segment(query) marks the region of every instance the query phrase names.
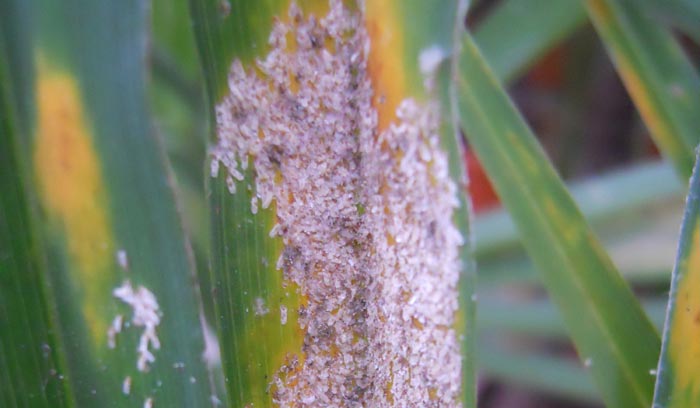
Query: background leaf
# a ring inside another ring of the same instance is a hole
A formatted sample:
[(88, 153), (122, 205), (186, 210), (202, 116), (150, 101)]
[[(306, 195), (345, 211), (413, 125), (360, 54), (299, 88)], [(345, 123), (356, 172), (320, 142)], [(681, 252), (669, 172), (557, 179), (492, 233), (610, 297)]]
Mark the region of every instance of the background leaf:
[(523, 353), (505, 352), (501, 349), (496, 349), (490, 345), (482, 343), (480, 347), (479, 362), (489, 376), (494, 376), (506, 382), (517, 386), (546, 391), (555, 395), (574, 399), (583, 402), (598, 402), (595, 387), (587, 373), (575, 361), (538, 356), (532, 354), (524, 355)]
[[(568, 190), (586, 218), (593, 225), (602, 226), (649, 206), (654, 202), (662, 204), (681, 195), (684, 191), (681, 183), (674, 177), (673, 168), (665, 162), (650, 162), (631, 166), (621, 170), (612, 171), (606, 174), (581, 181), (575, 181), (568, 184)], [(500, 209), (482, 214), (476, 219), (474, 227), (478, 234), (475, 249), (477, 256), (484, 256), (508, 249), (521, 246), (516, 226), (506, 210)]]
[[(526, 70), (546, 52), (569, 36), (577, 29), (583, 26), (587, 19), (585, 9), (579, 0), (507, 0), (502, 2), (474, 28), (474, 40), (478, 44), (495, 75), (504, 82), (509, 82)], [(547, 10), (533, 14), (533, 10)]]
[(700, 142), (700, 135), (697, 131), (700, 125), (700, 76), (669, 32), (652, 20), (637, 2), (626, 0), (588, 0), (586, 4), (592, 21), (606, 46), (629, 93), (660, 150), (673, 163), (681, 179), (689, 177), (693, 164), (693, 150)]
[(580, 357), (589, 368), (607, 404), (620, 407), (649, 406), (651, 401), (651, 379), (648, 372), (656, 360), (659, 346), (658, 336), (629, 289), (590, 230), (533, 136), (516, 111), (485, 62), (469, 34), (464, 34), (465, 49), (460, 60), (460, 76), (458, 82), (459, 111), (467, 137), (476, 151), (506, 208), (510, 211), (522, 236), (525, 247), (540, 271), (545, 284), (560, 310), (579, 352)]

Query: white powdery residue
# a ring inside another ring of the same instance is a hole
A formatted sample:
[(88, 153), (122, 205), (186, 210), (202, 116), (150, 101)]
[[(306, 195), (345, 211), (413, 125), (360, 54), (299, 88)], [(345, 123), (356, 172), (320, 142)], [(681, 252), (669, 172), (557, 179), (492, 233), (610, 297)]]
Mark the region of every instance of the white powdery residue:
[(155, 357), (151, 351), (160, 349), (160, 342), (156, 330), (157, 327), (160, 323), (161, 316), (158, 303), (153, 293), (141, 285), (135, 291), (128, 279), (119, 287), (112, 292), (114, 296), (131, 307), (133, 312), (131, 323), (136, 327), (143, 327), (143, 331), (140, 337), (137, 349), (138, 354), (137, 365), (138, 370), (144, 372), (149, 370), (149, 365), (155, 361)]
[(269, 237), (273, 238), (278, 235), (280, 235), (280, 226), (279, 224), (275, 224), (271, 229), (269, 233)]
[(217, 336), (213, 329), (207, 324), (206, 324), (203, 331), (205, 347), (202, 356), (203, 361), (204, 361), (209, 369), (219, 366), (221, 362), (220, 348)]
[(269, 311), (269, 310), (265, 305), (264, 299), (263, 299), (259, 297), (255, 299), (254, 312), (256, 316), (263, 316), (270, 312)]
[(124, 250), (118, 250), (116, 253), (116, 257), (118, 265), (124, 270), (128, 270), (128, 265), (129, 267), (127, 252)]
[(131, 388), (131, 382), (132, 380), (130, 376), (127, 376), (123, 381), (122, 386), (122, 390), (123, 394), (128, 395), (130, 394)]
[(119, 314), (113, 319), (112, 323), (108, 329), (107, 333), (107, 337), (108, 347), (113, 350), (116, 346), (116, 335), (122, 331), (123, 323), (123, 316)]
[(286, 306), (282, 305), (280, 305), (280, 315), (281, 325), (286, 325), (288, 316), (287, 317), (288, 311), (288, 310)]
[(446, 53), (443, 48), (438, 45), (433, 45), (429, 47), (422, 50), (419, 55), (419, 66), (420, 70), (423, 75), (429, 75), (434, 73), (440, 64), (446, 57)]
[[(290, 7), (288, 24), (276, 19), (269, 40), (270, 52), (247, 72), (239, 61), (233, 61), (228, 79), (229, 93), (216, 108), (218, 143), (210, 152), (212, 160), (224, 165), (230, 189), (235, 193), (235, 181), (249, 159), (254, 167), (255, 193), (265, 207), (275, 200), (277, 222), (269, 236), (280, 236), (285, 246), (277, 264), (286, 281), (293, 282), (307, 301), (303, 307), (290, 311), (280, 305), (280, 324), (286, 324), (288, 312), (296, 313), (298, 325), (304, 331), (303, 358), (292, 356), (271, 380), (270, 389), (275, 403), (281, 406), (390, 406), (395, 395), (406, 406), (460, 406), (460, 354), (453, 321), (457, 310), (458, 248), (463, 240), (451, 221), (457, 204), (457, 186), (449, 180), (446, 157), (439, 147), (437, 107), (405, 99), (397, 109), (395, 122), (380, 132), (368, 70), (369, 37), (364, 27), (362, 11), (347, 11), (340, 0), (331, 0), (330, 13), (321, 19), (303, 16), (294, 2)], [(423, 68), (435, 70), (445, 53), (429, 48), (423, 56)], [(256, 301), (255, 313), (264, 307)], [(257, 198), (250, 209), (257, 210)]]
[(217, 160), (211, 160), (210, 167), (210, 173), (211, 177), (217, 177), (219, 172), (219, 161)]
[(424, 85), (428, 90), (432, 90), (434, 87), (437, 70), (440, 65), (446, 58), (447, 54), (443, 47), (436, 45), (432, 45), (422, 50), (419, 55), (419, 68), (424, 77)]
[(253, 196), (251, 200), (251, 211), (253, 214), (257, 214), (258, 210), (258, 198), (255, 196)]

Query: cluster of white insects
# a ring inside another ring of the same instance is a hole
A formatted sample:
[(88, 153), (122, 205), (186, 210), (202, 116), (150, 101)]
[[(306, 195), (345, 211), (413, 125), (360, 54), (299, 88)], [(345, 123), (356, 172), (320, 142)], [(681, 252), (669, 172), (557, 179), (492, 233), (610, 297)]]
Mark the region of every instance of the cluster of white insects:
[[(457, 206), (456, 187), (448, 177), (446, 157), (439, 147), (437, 106), (406, 99), (396, 107), (395, 120), (385, 129), (379, 129), (368, 65), (370, 41), (363, 24), (362, 5), (357, 12), (346, 9), (339, 0), (331, 0), (330, 12), (321, 19), (305, 15), (292, 3), (286, 22), (276, 20), (269, 39), (270, 52), (246, 71), (240, 61), (234, 61), (229, 74), (229, 93), (216, 108), (218, 141), (211, 151), (211, 176), (216, 177), (223, 166), (230, 193), (252, 190), (251, 210), (254, 214), (275, 202), (277, 221), (269, 236), (282, 238), (285, 248), (276, 265), (286, 279), (298, 287), (309, 303), (295, 310), (280, 309), (281, 323), (286, 325), (288, 313), (297, 313), (299, 326), (304, 332), (303, 359), (290, 358), (271, 380), (272, 399), (281, 406), (388, 406), (395, 396), (409, 406), (459, 406), (461, 353), (453, 326), (457, 306), (458, 248), (463, 239), (452, 223), (452, 213)], [(431, 49), (421, 56), (421, 70), (431, 72), (445, 55), (438, 49)], [(253, 318), (264, 318), (270, 308), (257, 298), (252, 309)], [(242, 175), (252, 166), (254, 185)]]

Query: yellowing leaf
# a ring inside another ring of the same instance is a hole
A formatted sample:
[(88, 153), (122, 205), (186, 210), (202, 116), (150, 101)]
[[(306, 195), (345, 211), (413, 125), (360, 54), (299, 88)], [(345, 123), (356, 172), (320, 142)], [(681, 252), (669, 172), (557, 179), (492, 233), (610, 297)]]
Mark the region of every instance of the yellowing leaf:
[(654, 408), (675, 408), (694, 407), (700, 405), (700, 329), (700, 150), (698, 150), (694, 172), (690, 184), (676, 262), (671, 283), (670, 297), (661, 355), (657, 372), (658, 376), (654, 399)]
[(105, 194), (98, 158), (94, 149), (92, 138), (84, 116), (82, 102), (76, 81), (69, 73), (41, 65), (37, 79), (37, 93), (38, 119), (34, 150), (35, 173), (43, 204), (53, 221), (64, 230), (71, 262), (74, 266), (72, 278), (81, 283), (83, 300), (83, 312), (95, 344), (103, 344), (109, 322), (99, 316), (93, 305), (100, 303), (110, 291), (109, 270), (114, 262), (114, 251), (108, 216), (105, 210)]

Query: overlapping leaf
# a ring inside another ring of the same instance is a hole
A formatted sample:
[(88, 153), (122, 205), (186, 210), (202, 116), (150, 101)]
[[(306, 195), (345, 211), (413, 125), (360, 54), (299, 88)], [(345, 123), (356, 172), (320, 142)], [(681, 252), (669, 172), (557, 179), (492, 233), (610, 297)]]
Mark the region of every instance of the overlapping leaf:
[(680, 177), (684, 179), (690, 176), (693, 164), (693, 150), (700, 142), (700, 117), (697, 113), (700, 109), (700, 77), (679, 45), (665, 27), (654, 22), (638, 2), (627, 0), (588, 0), (586, 4), (593, 23), (604, 42), (629, 93), (660, 150), (674, 165)]
[(656, 372), (657, 380), (653, 406), (660, 408), (690, 407), (700, 405), (700, 365), (698, 361), (700, 350), (697, 339), (700, 334), (700, 296), (698, 295), (700, 278), (700, 148), (697, 154), (694, 171), (690, 184), (679, 242), (676, 262), (672, 276), (671, 287), (660, 361)]
[(559, 308), (581, 358), (589, 368), (606, 402), (612, 406), (629, 407), (650, 406), (652, 380), (648, 374), (658, 355), (659, 338), (643, 311), (598, 241), (592, 233), (534, 137), (507, 97), (470, 36), (465, 34), (464, 49), (460, 62), (460, 74), (457, 86), (459, 111), (467, 137), (478, 155), (505, 206), (511, 214), (523, 239), (524, 246), (537, 266), (552, 298)]
[[(11, 60), (14, 67), (3, 81), (3, 88), (10, 85), (17, 109), (18, 128), (23, 129), (17, 160), (27, 164), (27, 174), (17, 189), (26, 188), (28, 198), (15, 211), (19, 223), (34, 208), (39, 208), (26, 233), (31, 234), (36, 224), (39, 242), (30, 247), (36, 270), (27, 276), (49, 281), (13, 298), (18, 302), (37, 302), (32, 296), (49, 287), (42, 314), (49, 316), (56, 342), (47, 341), (44, 354), (61, 356), (57, 367), (49, 366), (36, 378), (46, 384), (61, 383), (71, 393), (53, 395), (48, 405), (57, 406), (63, 400), (83, 406), (141, 406), (150, 402), (167, 406), (204, 404), (210, 399), (209, 379), (201, 356), (204, 349), (197, 294), (191, 259), (171, 187), (172, 183), (159, 143), (151, 132), (145, 97), (145, 48), (146, 8), (142, 2), (72, 1), (58, 3), (40, 1), (30, 2), (10, 2), (10, 9), (20, 10), (11, 44), (22, 44)], [(38, 250), (45, 247), (46, 259)]]

